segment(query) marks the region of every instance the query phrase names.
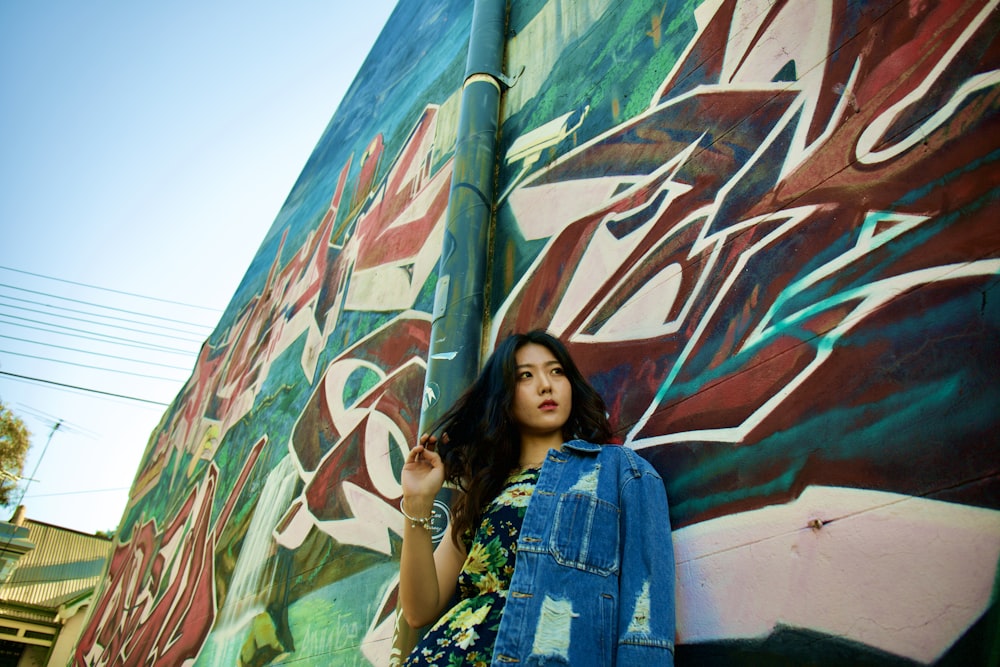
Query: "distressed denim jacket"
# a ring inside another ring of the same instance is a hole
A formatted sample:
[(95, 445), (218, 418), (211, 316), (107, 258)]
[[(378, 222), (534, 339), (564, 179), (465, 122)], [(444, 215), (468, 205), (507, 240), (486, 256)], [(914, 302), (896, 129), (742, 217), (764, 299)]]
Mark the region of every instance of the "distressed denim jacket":
[(672, 666), (675, 634), (674, 563), (666, 495), (662, 479), (651, 465), (627, 447), (598, 445), (576, 440), (549, 451), (522, 524), (515, 567), (493, 654), (492, 666), (526, 665), (535, 666), (549, 665), (643, 667)]

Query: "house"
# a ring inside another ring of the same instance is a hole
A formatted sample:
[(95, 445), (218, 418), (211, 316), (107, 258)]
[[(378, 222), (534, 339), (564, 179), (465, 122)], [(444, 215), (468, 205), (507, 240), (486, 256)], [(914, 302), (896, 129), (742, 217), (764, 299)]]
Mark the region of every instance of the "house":
[(24, 506), (19, 506), (9, 522), (0, 522), (0, 667), (66, 666), (84, 626), (87, 611), (113, 549), (113, 540), (25, 518)]

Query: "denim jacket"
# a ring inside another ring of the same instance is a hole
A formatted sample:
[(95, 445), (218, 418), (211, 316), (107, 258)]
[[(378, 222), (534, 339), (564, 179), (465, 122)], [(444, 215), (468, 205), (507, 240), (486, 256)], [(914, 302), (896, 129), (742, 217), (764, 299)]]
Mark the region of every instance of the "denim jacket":
[(549, 451), (522, 524), (515, 567), (493, 654), (492, 666), (526, 665), (531, 667), (547, 665), (646, 667), (673, 666), (675, 627), (674, 587), (675, 570), (666, 496), (662, 480), (652, 466), (628, 447), (599, 445), (576, 440)]

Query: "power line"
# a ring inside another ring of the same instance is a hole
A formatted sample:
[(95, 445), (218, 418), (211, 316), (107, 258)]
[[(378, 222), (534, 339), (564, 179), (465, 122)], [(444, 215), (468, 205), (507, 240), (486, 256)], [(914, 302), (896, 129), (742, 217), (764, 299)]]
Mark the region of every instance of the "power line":
[(34, 498), (74, 495), (78, 495), (104, 493), (113, 492), (128, 491), (130, 487), (119, 487), (115, 488), (88, 490), (64, 492), (41, 494), (33, 494), (29, 497)]
[(169, 304), (176, 305), (218, 313), (222, 312), (216, 308), (185, 303), (171, 300), (132, 293), (125, 291), (92, 285), (55, 277), (22, 270), (4, 266), (0, 266), (0, 269), (9, 271), (21, 274), (88, 288), (118, 294), (150, 300)]
[(40, 378), (36, 378), (17, 374), (4, 371), (0, 371), (0, 375), (24, 381), (50, 385), (57, 387), (105, 396), (165, 407), (169, 407), (168, 403), (146, 399), (109, 392), (57, 382)]
[[(0, 283), (0, 287), (3, 287), (33, 294), (67, 301), (105, 309), (149, 318), (174, 323), (191, 325), (192, 323), (185, 322), (180, 320), (154, 315), (139, 313), (125, 309), (99, 304), (69, 297), (61, 296), (39, 291), (7, 284), (5, 283)], [(196, 326), (205, 326), (203, 325), (193, 325)]]
[(13, 352), (5, 350), (0, 350), (0, 354), (9, 354), (13, 356), (69, 365), (77, 367), (110, 372), (174, 383), (182, 382), (182, 380), (127, 371), (61, 360), (44, 357), (22, 353)]
[(116, 360), (153, 366), (186, 372), (192, 369), (172, 365), (138, 359), (133, 359), (115, 355), (91, 351), (59, 345), (52, 343), (45, 343), (37, 341), (0, 334), (0, 339), (4, 339), (38, 345), (49, 348), (81, 353), (104, 358), (108, 358)]
[[(57, 306), (50, 303), (41, 303), (32, 299), (24, 299), (6, 294), (0, 294), (0, 299), (6, 299), (10, 301), (18, 301), (36, 306), (44, 306), (45, 308), (58, 309), (63, 312), (99, 317), (108, 320), (114, 320), (118, 322), (132, 322), (136, 324), (147, 324), (143, 322), (135, 322), (134, 317), (116, 317), (112, 315), (104, 315), (87, 310), (65, 306)], [(137, 311), (124, 311), (130, 313), (134, 316), (142, 317), (181, 324), (198, 329), (211, 329), (212, 325), (170, 319), (147, 313), (141, 313)], [(102, 304), (84, 301), (80, 303), (99, 308), (108, 308)], [(53, 299), (65, 299), (57, 294), (51, 294), (39, 293)], [(179, 331), (183, 333), (195, 333), (192, 331), (186, 331), (182, 329), (171, 329), (171, 331)], [(23, 306), (13, 306), (17, 308), (28, 309)], [(51, 313), (42, 313), (47, 315)]]
[[(0, 322), (24, 329), (29, 329), (66, 337), (118, 345), (151, 351), (190, 356), (196, 356), (197, 350), (187, 350), (134, 341), (131, 339), (78, 329), (61, 325), (52, 324), (0, 313), (0, 317), (24, 321), (44, 326), (33, 326), (29, 324), (11, 323), (0, 320)], [(75, 333), (63, 333), (60, 329)]]
[[(181, 340), (188, 343), (197, 343), (202, 341), (196, 338), (185, 338), (181, 336), (174, 336), (170, 334), (158, 333), (155, 331), (149, 331), (145, 329), (136, 329), (132, 327), (125, 327), (118, 325), (107, 324), (69, 315), (60, 315), (18, 306), (14, 306), (19, 310), (23, 310), (53, 317), (60, 317), (65, 320), (71, 320), (75, 322), (82, 322), (86, 324), (95, 324), (100, 327), (114, 327), (123, 331), (131, 331), (135, 333), (140, 333), (149, 336), (158, 336), (161, 338), (171, 338), (174, 340)], [(27, 320), (36, 324), (50, 324), (47, 322), (40, 322), (37, 320)], [(163, 327), (172, 331), (179, 331), (179, 329), (169, 329), (169, 327)], [(7, 315), (7, 317), (18, 317), (15, 315)], [(191, 334), (198, 335), (193, 332), (182, 332)], [(142, 322), (138, 322), (135, 324), (142, 324)]]
[[(103, 304), (44, 291), (0, 283), (0, 304), (7, 312), (0, 312), (0, 331), (15, 335), (0, 335), (1, 339), (46, 346), (50, 349), (50, 355), (37, 355), (0, 350), (0, 354), (101, 371), (181, 385), (184, 380), (165, 377), (155, 372), (148, 373), (59, 359), (56, 350), (62, 350), (115, 360), (130, 365), (139, 364), (190, 373), (191, 368), (155, 361), (146, 361), (135, 357), (165, 354), (183, 355), (188, 362), (198, 355), (198, 349), (182, 350), (177, 347), (200, 346), (213, 326)], [(79, 392), (165, 407), (170, 404), (128, 395), (48, 380), (43, 378), (4, 372), (5, 376), (16, 380), (39, 383), (63, 390)], [(100, 288), (0, 266), (2, 269), (96, 289)], [(58, 345), (33, 332), (41, 332), (53, 337), (61, 336), (78, 344)], [(183, 306), (191, 305), (151, 297), (151, 300)], [(102, 290), (142, 298), (146, 297), (119, 290)], [(147, 351), (149, 355), (126, 351), (123, 347)], [(156, 340), (175, 341), (174, 345), (156, 344)], [(99, 348), (104, 345), (107, 353), (80, 348)]]

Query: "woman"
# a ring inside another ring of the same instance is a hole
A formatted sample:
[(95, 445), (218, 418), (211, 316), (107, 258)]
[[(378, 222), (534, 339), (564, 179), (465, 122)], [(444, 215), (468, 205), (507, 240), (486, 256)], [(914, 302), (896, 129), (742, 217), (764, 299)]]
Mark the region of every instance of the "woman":
[[(612, 439), (603, 400), (582, 376), (562, 344), (548, 333), (537, 331), (507, 337), (490, 357), (478, 379), (435, 426), (443, 432), (438, 452), (436, 437), (425, 434), (408, 455), (402, 473), (404, 532), (400, 570), (400, 599), (405, 619), (414, 628), (437, 621), (406, 660), (405, 665), (478, 665), (518, 663), (526, 665), (673, 665), (674, 627), (674, 566), (666, 498), (661, 478), (649, 464), (628, 448), (598, 444)], [(434, 550), (429, 529), (433, 500), (446, 480), (460, 489), (449, 535)]]

